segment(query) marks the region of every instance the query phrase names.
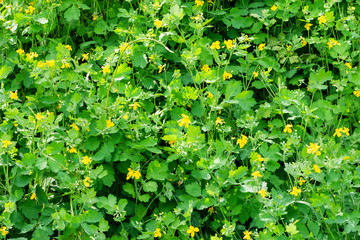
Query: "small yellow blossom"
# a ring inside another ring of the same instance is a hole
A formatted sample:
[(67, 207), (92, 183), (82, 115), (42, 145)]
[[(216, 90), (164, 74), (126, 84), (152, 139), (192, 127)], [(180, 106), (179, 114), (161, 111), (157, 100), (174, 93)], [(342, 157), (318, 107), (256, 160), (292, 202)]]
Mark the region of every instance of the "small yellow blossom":
[(46, 60), (46, 64), (50, 67), (55, 66), (55, 60), (51, 59), (52, 60)]
[(207, 72), (211, 70), (207, 64), (206, 64), (202, 66), (201, 70)]
[(351, 63), (347, 62), (344, 64), (350, 69), (352, 69)]
[(311, 26), (314, 25), (310, 23), (306, 23), (304, 27), (305, 27), (305, 29), (309, 31)]
[(257, 156), (256, 160), (260, 162), (263, 162), (265, 159), (259, 154), (257, 154)]
[(161, 73), (163, 70), (166, 64), (162, 65), (159, 65), (158, 68), (159, 69), (158, 73)]
[(273, 11), (276, 11), (278, 8), (275, 4), (271, 7), (272, 12)]
[(115, 124), (110, 120), (112, 119), (108, 119), (107, 121), (106, 119), (106, 124), (107, 128), (113, 127)]
[(301, 193), (301, 189), (298, 189), (298, 188), (294, 186), (292, 191), (289, 193), (292, 195), (297, 196)]
[(71, 45), (65, 45), (65, 49), (69, 49), (67, 50), (72, 51), (72, 49)]
[(292, 47), (291, 45), (286, 45), (287, 52), (288, 51), (290, 51)]
[(24, 50), (20, 48), (21, 49), (16, 50), (16, 51), (19, 55), (23, 55), (25, 51)]
[(87, 156), (84, 156), (81, 161), (83, 163), (86, 165), (92, 162), (91, 160), (92, 159)]
[(122, 43), (119, 48), (120, 52), (123, 52), (127, 47), (128, 49), (129, 44), (127, 43)]
[(72, 147), (70, 147), (72, 148), (67, 151), (70, 153), (77, 153), (77, 152), (76, 148)]
[(232, 78), (233, 75), (230, 73), (226, 73), (228, 72), (224, 71), (223, 77), (223, 81), (224, 80)]
[(298, 181), (299, 185), (301, 186), (307, 181), (302, 178), (304, 177), (300, 177)]
[(90, 177), (85, 177), (85, 180), (84, 178), (83, 182), (85, 186), (85, 187), (89, 187), (91, 182), (90, 179)]
[(307, 44), (306, 40), (304, 39), (306, 38), (301, 37), (302, 47), (306, 46)]
[(237, 143), (239, 144), (240, 148), (243, 148), (246, 144), (248, 142), (248, 138), (244, 135), (243, 134), (241, 139), (237, 139)]
[(321, 170), (318, 165), (314, 164), (313, 167), (316, 173), (321, 173)]
[(347, 136), (351, 135), (349, 133), (349, 128), (343, 127), (342, 132), (346, 134)]
[(132, 110), (135, 110), (140, 107), (140, 104), (136, 102), (133, 102), (135, 103), (128, 105), (134, 109)]
[(14, 92), (10, 91), (10, 99), (17, 100), (18, 100), (17, 90)]
[(327, 22), (327, 21), (324, 15), (320, 15), (322, 16), (318, 17), (319, 24), (322, 24)]
[(310, 146), (307, 147), (307, 153), (312, 154), (321, 155), (321, 154), (320, 150), (319, 152), (320, 146), (315, 143), (310, 143)]
[(287, 133), (292, 133), (293, 124), (292, 126), (292, 124), (288, 124), (284, 127), (286, 128), (283, 130), (284, 133), (289, 132)]
[(8, 145), (12, 145), (12, 142), (8, 140), (2, 140), (3, 146), (1, 147), (6, 148)]
[[(356, 97), (360, 97), (360, 91), (359, 90), (355, 90), (353, 93)], [(359, 122), (360, 122), (360, 121), (359, 120)]]
[(32, 15), (34, 12), (35, 8), (33, 6), (29, 6), (28, 9), (25, 10), (25, 12)]
[(83, 56), (82, 61), (86, 61), (85, 60), (87, 61), (89, 59), (89, 55), (88, 57), (89, 53), (84, 53), (83, 55), (82, 53), (82, 58)]
[(128, 114), (125, 114), (123, 117), (123, 119), (127, 120), (128, 118)]
[(215, 122), (216, 125), (220, 125), (219, 124), (221, 125), (225, 123), (225, 121), (219, 117), (218, 116)]
[(160, 228), (156, 228), (155, 233), (154, 231), (154, 236), (155, 238), (160, 237), (162, 236), (160, 231), (161, 229)]
[(263, 198), (267, 197), (265, 196), (268, 195), (268, 192), (264, 189), (262, 189), (259, 191), (258, 192), (262, 197)]
[(74, 123), (69, 126), (72, 127), (77, 131), (78, 131), (81, 129)]
[(198, 6), (203, 6), (204, 5), (204, 1), (200, 0), (195, 0), (195, 4)]
[(235, 47), (235, 45), (234, 45), (232, 40), (225, 40), (224, 43), (226, 45), (227, 49), (230, 49)]
[(259, 171), (256, 171), (251, 174), (254, 178), (255, 179), (258, 177), (262, 177), (262, 176)]
[(42, 61), (38, 61), (37, 66), (39, 68), (44, 68), (47, 64), (46, 63)]
[(194, 237), (195, 236), (195, 232), (199, 232), (199, 228), (196, 227), (196, 228), (192, 226), (191, 225), (187, 231), (188, 235), (189, 233), (191, 237)]
[(35, 192), (34, 194), (33, 192), (30, 198), (30, 200), (37, 200)]
[(37, 113), (35, 116), (35, 118), (39, 121), (45, 118), (43, 114), (42, 116), (42, 113)]
[(189, 117), (190, 116), (184, 115), (186, 114), (181, 114), (182, 118), (183, 119), (178, 120), (178, 122), (180, 127), (185, 126), (185, 128), (188, 128), (190, 123), (191, 123), (191, 121)]
[(247, 231), (247, 230), (243, 232), (244, 236), (243, 239), (250, 240), (251, 238), (251, 234), (254, 234), (250, 231)]
[(158, 28), (162, 27), (162, 23), (164, 23), (160, 20), (155, 20), (154, 25)]
[(104, 75), (107, 73), (108, 73), (112, 72), (110, 70), (110, 65), (108, 64), (105, 66), (100, 67), (102, 68), (102, 71)]
[(154, 61), (155, 60), (155, 56), (153, 55), (152, 54), (149, 58), (150, 61)]
[(264, 43), (263, 43), (259, 45), (258, 48), (260, 51), (264, 51), (262, 50), (264, 49), (266, 44)]
[(126, 180), (128, 180), (132, 177), (133, 177), (138, 180), (139, 178), (140, 180), (141, 174), (140, 172), (136, 170), (132, 170), (131, 168), (128, 168), (128, 172)]
[(330, 39), (327, 44), (329, 47), (330, 50), (333, 46), (337, 45), (341, 45), (339, 42), (333, 39)]
[(220, 41), (215, 41), (217, 42), (213, 42), (210, 48), (213, 49), (220, 49)]
[(35, 52), (31, 52), (26, 54), (27, 59), (31, 60), (32, 58), (37, 57), (38, 57), (38, 54)]
[(61, 68), (70, 68), (71, 67), (70, 63), (65, 62), (67, 61), (62, 61), (62, 65)]
[(92, 20), (95, 21), (97, 20), (98, 16), (99, 15), (93, 14), (93, 16)]
[(343, 159), (343, 161), (350, 159), (350, 157), (349, 156), (345, 156)]
[(254, 71), (253, 74), (253, 75), (254, 80), (257, 76), (258, 78), (259, 72), (258, 71)]
[(213, 94), (209, 92), (207, 92), (207, 97), (210, 98), (214, 98)]

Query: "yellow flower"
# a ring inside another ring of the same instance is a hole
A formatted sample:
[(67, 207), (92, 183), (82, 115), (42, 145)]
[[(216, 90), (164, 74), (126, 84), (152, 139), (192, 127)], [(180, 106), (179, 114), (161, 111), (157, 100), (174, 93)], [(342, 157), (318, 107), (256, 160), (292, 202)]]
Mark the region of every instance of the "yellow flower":
[(140, 108), (140, 104), (136, 102), (133, 102), (135, 103), (128, 105), (134, 109), (132, 110), (136, 110), (139, 106)]
[(200, 0), (195, 0), (195, 4), (198, 6), (203, 6), (204, 4), (204, 2)]
[(46, 63), (49, 67), (55, 66), (55, 60), (51, 59), (52, 60), (47, 60)]
[(285, 127), (284, 132), (283, 130), (284, 133), (289, 132), (287, 133), (292, 133), (292, 129), (293, 125), (291, 124), (287, 124)]
[(126, 113), (123, 117), (123, 119), (127, 120), (128, 119), (128, 115)]
[(260, 51), (264, 51), (263, 50), (266, 44), (264, 43), (263, 43), (259, 45), (258, 48)]
[(78, 131), (81, 129), (74, 123), (69, 126), (72, 127), (77, 131)]
[(265, 189), (260, 189), (262, 190), (257, 192), (263, 197), (261, 198), (265, 198), (268, 193)]
[(333, 39), (329, 39), (329, 42), (327, 44), (329, 47), (330, 50), (331, 48), (332, 47), (336, 45), (341, 45), (339, 42)]
[(228, 72), (224, 71), (223, 77), (223, 81), (224, 80), (232, 78), (233, 75), (230, 73), (226, 73)]
[(265, 159), (259, 154), (257, 154), (257, 159), (256, 160), (260, 162), (264, 161)]
[(69, 45), (65, 45), (65, 49), (69, 49), (67, 50), (72, 51), (72, 47)]
[(191, 121), (189, 117), (190, 116), (184, 115), (186, 114), (181, 114), (181, 115), (183, 118), (179, 120), (178, 121), (180, 127), (185, 126), (185, 128), (188, 128), (190, 123), (191, 123)]
[(251, 238), (251, 236), (249, 236), (253, 233), (251, 231), (247, 231), (247, 230), (243, 232), (244, 236), (243, 239), (250, 240)]
[(224, 120), (219, 117), (218, 116), (215, 122), (216, 125), (220, 125), (219, 124), (221, 125), (225, 123)]
[(211, 70), (207, 64), (206, 64), (202, 66), (201, 70), (207, 72)]
[(195, 228), (192, 226), (191, 225), (187, 231), (187, 233), (191, 235), (191, 237), (194, 237), (195, 236), (195, 232), (199, 232), (199, 228), (195, 227), (197, 228)]
[(350, 159), (350, 157), (349, 156), (345, 156), (343, 159), (344, 161)]
[(259, 72), (255, 71), (253, 72), (254, 80), (257, 76), (258, 78)]
[(17, 89), (15, 92), (11, 92), (10, 90), (10, 99), (17, 100), (18, 100)]
[(158, 28), (162, 27), (162, 21), (160, 20), (155, 20), (154, 25)]
[(83, 163), (86, 165), (92, 162), (91, 160), (92, 159), (87, 156), (84, 156), (81, 161)]
[(27, 59), (31, 59), (30, 60), (35, 57), (38, 57), (38, 54), (35, 52), (31, 52), (26, 54)]
[(89, 53), (84, 53), (83, 55), (82, 53), (82, 58), (83, 56), (82, 61), (86, 61), (85, 60), (87, 61), (89, 59), (89, 55), (88, 57)]
[(256, 171), (251, 174), (254, 178), (255, 179), (258, 177), (262, 177), (262, 176), (259, 171)]
[(287, 52), (288, 51), (290, 51), (292, 47), (291, 45), (286, 45)]
[(110, 70), (110, 66), (108, 65), (100, 67), (102, 68), (102, 71), (104, 75), (107, 73), (108, 73), (112, 72)]
[(70, 147), (72, 148), (67, 151), (70, 153), (77, 153), (77, 152), (76, 148), (72, 147)]
[(322, 16), (318, 17), (319, 24), (322, 24), (327, 22), (327, 21), (324, 15), (320, 15)]
[(107, 121), (106, 119), (106, 124), (107, 128), (113, 127), (115, 124), (110, 120), (112, 119), (108, 119)]
[(227, 49), (230, 49), (235, 47), (235, 45), (234, 45), (232, 40), (228, 40), (226, 41), (225, 39), (224, 44), (226, 45)]
[(156, 60), (155, 59), (154, 55), (152, 55), (148, 58), (152, 61)]
[(128, 43), (122, 43), (119, 48), (120, 52), (124, 51), (129, 45)]
[(20, 48), (21, 49), (16, 50), (16, 51), (19, 55), (23, 55), (25, 51), (24, 50)]
[(335, 134), (334, 132), (333, 136), (341, 137), (342, 136), (341, 133), (342, 132), (341, 129), (342, 128), (338, 129), (335, 129)]
[(97, 20), (98, 16), (95, 14), (93, 14), (93, 18), (92, 19), (93, 21)]
[(243, 134), (241, 139), (237, 139), (237, 143), (239, 144), (240, 148), (243, 148), (246, 144), (248, 140), (248, 138), (244, 135)]
[(35, 116), (35, 118), (39, 121), (45, 118), (42, 114), (43, 113), (37, 113)]
[(306, 39), (305, 41), (305, 38), (301, 37), (302, 44), (302, 48), (303, 47), (307, 45)]
[(318, 165), (314, 164), (313, 167), (316, 173), (321, 173), (321, 170)]
[(218, 41), (214, 42), (213, 42), (210, 48), (213, 49), (220, 49), (220, 42)]
[(320, 150), (319, 152), (320, 146), (315, 143), (310, 143), (310, 146), (307, 147), (307, 153), (312, 154), (321, 155), (321, 154)]
[(1, 231), (2, 236), (6, 236), (9, 232), (5, 230), (7, 229), (6, 226), (2, 226), (4, 227), (0, 228), (0, 233)]
[(33, 14), (33, 13), (35, 9), (34, 7), (30, 6), (29, 5), (28, 9), (25, 10), (26, 13)]
[(294, 186), (292, 191), (289, 193), (292, 195), (297, 196), (301, 193), (301, 189), (298, 189), (298, 188)]
[(91, 182), (90, 179), (90, 177), (85, 177), (85, 180), (84, 178), (83, 182), (85, 186), (85, 187), (89, 187)]
[(1, 147), (6, 148), (8, 145), (12, 145), (12, 142), (8, 140), (2, 140), (3, 146)]
[(276, 11), (278, 8), (275, 4), (271, 7), (272, 12), (273, 11)]
[(343, 134), (344, 132), (348, 137), (349, 135), (349, 128), (343, 127), (342, 130)]
[(344, 64), (350, 69), (352, 69), (351, 63), (347, 62)]
[(305, 27), (305, 29), (309, 31), (311, 26), (314, 25), (310, 23), (306, 23), (304, 27)]
[(210, 98), (214, 98), (213, 94), (209, 92), (207, 92), (207, 97)]
[(140, 172), (136, 170), (132, 170), (131, 168), (128, 168), (128, 172), (126, 180), (128, 180), (132, 177), (133, 177), (138, 180), (139, 178), (140, 180), (141, 174)]
[(69, 68), (72, 66), (70, 64), (64, 61), (62, 61), (62, 64), (61, 68)]
[(163, 70), (166, 64), (162, 65), (159, 65), (158, 68), (159, 69), (158, 73), (161, 73)]
[(154, 236), (155, 238), (160, 237), (162, 236), (160, 230), (160, 228), (156, 228), (155, 233), (154, 231)]
[(353, 93), (356, 97), (360, 97), (360, 91), (359, 90), (355, 90)]
[(298, 181), (299, 185), (301, 186), (307, 181), (302, 178), (304, 177), (300, 177)]
[(30, 198), (30, 200), (37, 200), (35, 192), (34, 194), (33, 192)]

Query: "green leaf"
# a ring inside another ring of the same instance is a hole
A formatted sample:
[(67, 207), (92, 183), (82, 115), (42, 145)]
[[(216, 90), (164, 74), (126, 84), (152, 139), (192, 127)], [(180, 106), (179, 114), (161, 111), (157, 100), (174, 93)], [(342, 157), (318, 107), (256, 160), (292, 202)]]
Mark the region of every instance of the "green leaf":
[(140, 195), (139, 197), (139, 201), (144, 202), (149, 202), (150, 196), (149, 194), (143, 194), (145, 195)]
[(46, 194), (42, 188), (38, 185), (37, 187), (36, 185), (36, 188), (35, 192), (37, 200), (42, 204), (48, 204), (49, 202), (48, 203), (48, 198)]
[(74, 21), (78, 21), (80, 17), (80, 9), (76, 6), (74, 5), (72, 6), (66, 10), (64, 14), (64, 18), (69, 22)]
[(90, 209), (86, 211), (85, 212), (81, 217), (83, 222), (94, 223), (95, 223), (99, 222), (102, 218), (103, 217), (101, 213), (95, 210), (91, 209)]
[(12, 70), (12, 67), (7, 65), (4, 65), (0, 70), (0, 79), (5, 79)]
[(194, 182), (190, 184), (187, 184), (185, 187), (186, 192), (190, 195), (194, 197), (198, 197), (201, 196), (201, 189), (200, 185), (196, 182)]
[(147, 66), (148, 60), (147, 62), (147, 57), (145, 53), (143, 51), (137, 50), (138, 51), (134, 51), (133, 55), (130, 57), (132, 61), (133, 66), (137, 67), (144, 68)]
[(143, 184), (143, 188), (145, 192), (156, 192), (158, 187), (157, 183), (153, 181), (148, 181), (150, 182), (145, 182), (147, 183)]
[(103, 35), (105, 34), (108, 27), (105, 21), (104, 20), (101, 20), (97, 21), (97, 22), (94, 28), (94, 32), (99, 35)]
[(110, 141), (103, 143), (102, 147), (100, 149), (95, 155), (93, 158), (94, 161), (99, 161), (105, 158), (106, 161), (109, 162), (111, 161), (112, 153), (113, 153), (115, 149), (114, 144)]
[(46, 149), (45, 152), (48, 154), (52, 154), (50, 155), (56, 154), (62, 152), (64, 147), (64, 143), (62, 142), (54, 142), (50, 144), (49, 144)]
[(238, 81), (231, 81), (226, 85), (225, 98), (227, 100), (236, 95), (240, 93), (242, 89), (242, 83)]
[(157, 160), (153, 160), (149, 165), (147, 171), (147, 178), (157, 180), (165, 180), (166, 177), (167, 179), (168, 173), (168, 164), (164, 162), (160, 162)]
[(243, 91), (234, 97), (234, 99), (239, 101), (239, 105), (243, 110), (247, 111), (251, 110), (251, 109), (256, 103), (255, 99), (251, 96), (253, 96), (253, 91)]
[(324, 85), (324, 83), (330, 80), (332, 80), (332, 72), (330, 71), (325, 72), (325, 69), (321, 69), (317, 74), (313, 73), (310, 73), (309, 82), (309, 89), (312, 90), (317, 89), (322, 90), (327, 89), (328, 85)]
[(104, 232), (108, 231), (110, 227), (108, 223), (108, 221), (107, 221), (103, 218), (102, 218), (99, 223), (99, 230), (100, 232)]

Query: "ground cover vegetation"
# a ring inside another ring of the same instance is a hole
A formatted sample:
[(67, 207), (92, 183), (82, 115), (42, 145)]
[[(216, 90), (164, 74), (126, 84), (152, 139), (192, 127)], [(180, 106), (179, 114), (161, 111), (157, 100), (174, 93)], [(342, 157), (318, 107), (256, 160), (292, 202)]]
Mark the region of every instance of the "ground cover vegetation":
[(95, 1), (91, 0), (17, 0), (0, 0), (0, 47), (1, 51), (0, 82), (0, 180), (0, 239), (32, 239), (213, 239), (359, 239), (360, 201), (360, 170), (359, 166), (360, 114), (359, 24), (360, 2), (348, 0), (280, 0), (276, 1), (158, 0)]

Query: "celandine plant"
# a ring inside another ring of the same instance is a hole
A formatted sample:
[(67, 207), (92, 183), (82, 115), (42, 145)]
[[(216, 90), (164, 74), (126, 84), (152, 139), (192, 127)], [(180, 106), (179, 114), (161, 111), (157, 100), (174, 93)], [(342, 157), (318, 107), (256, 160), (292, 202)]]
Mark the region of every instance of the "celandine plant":
[(356, 1), (333, 0), (304, 1), (290, 0), (242, 1), (208, 0), (142, 0), (110, 1), (0, 0), (0, 107), (0, 239), (113, 239), (209, 239), (213, 240), (228, 239), (358, 239), (360, 232), (359, 158), (360, 120), (359, 20), (360, 6)]

